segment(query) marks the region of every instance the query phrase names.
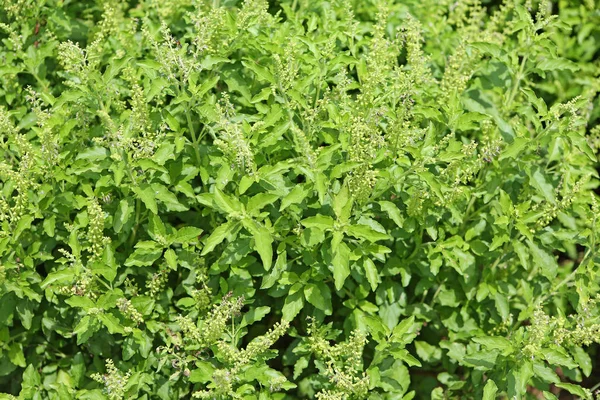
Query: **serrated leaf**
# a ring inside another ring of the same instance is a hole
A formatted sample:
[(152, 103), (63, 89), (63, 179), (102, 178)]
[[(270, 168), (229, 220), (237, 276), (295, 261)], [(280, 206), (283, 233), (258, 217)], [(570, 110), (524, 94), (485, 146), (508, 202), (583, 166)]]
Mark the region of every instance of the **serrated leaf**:
[(328, 287), (322, 281), (317, 283), (308, 283), (304, 288), (304, 295), (307, 301), (311, 304), (317, 308), (321, 310), (327, 315), (331, 315), (332, 311), (331, 293)]
[(189, 208), (180, 203), (176, 195), (170, 191), (163, 185), (155, 183), (151, 186), (154, 192), (155, 199), (159, 201), (166, 206), (167, 211), (185, 211)]
[(240, 324), (241, 327), (252, 325), (255, 322), (262, 320), (271, 310), (271, 308), (267, 306), (262, 306), (260, 307), (256, 307), (245, 313)]
[(581, 369), (583, 374), (587, 377), (589, 377), (592, 371), (592, 361), (589, 354), (585, 350), (580, 347), (576, 347), (572, 350), (572, 354), (576, 363), (578, 364)]
[(203, 230), (199, 228), (191, 226), (187, 226), (178, 230), (176, 234), (173, 237), (173, 243), (195, 243), (199, 242), (200, 236), (202, 234)]
[(177, 270), (177, 256), (174, 250), (172, 249), (167, 249), (164, 254), (164, 257), (167, 264), (172, 270)]
[(362, 239), (367, 240), (371, 242), (375, 242), (381, 240), (388, 240), (390, 237), (386, 234), (377, 231), (366, 225), (351, 225), (345, 227), (345, 232), (349, 235), (354, 237), (358, 239)]
[(344, 285), (345, 280), (350, 274), (349, 262), (350, 250), (346, 244), (343, 242), (338, 245), (336, 250), (332, 261), (332, 265), (334, 278), (335, 288), (339, 291)]
[(195, 369), (191, 373), (189, 377), (189, 381), (193, 383), (205, 383), (210, 381), (214, 373), (215, 368), (210, 362), (206, 361), (197, 361), (195, 364)]
[(551, 383), (555, 383), (560, 382), (560, 379), (556, 373), (550, 368), (546, 366), (544, 362), (535, 361), (533, 364), (533, 368), (534, 374), (540, 378), (545, 382)]
[(332, 229), (334, 225), (334, 221), (331, 217), (323, 215), (318, 215), (306, 218), (300, 222), (303, 225), (308, 228), (314, 227), (323, 230)]
[(113, 228), (116, 233), (120, 232), (127, 221), (133, 210), (129, 203), (127, 199), (122, 199), (119, 203), (113, 221)]
[(140, 186), (133, 189), (139, 199), (143, 202), (147, 209), (148, 209), (155, 214), (157, 214), (158, 210), (156, 201), (154, 191), (150, 185), (145, 184)]
[(498, 391), (498, 388), (494, 381), (490, 379), (488, 379), (484, 388), (482, 400), (494, 400), (496, 399), (496, 395)]
[(307, 197), (308, 193), (304, 185), (297, 185), (282, 199), (280, 207), (280, 211), (284, 210), (293, 204), (299, 204)]
[(103, 324), (108, 330), (110, 334), (123, 334), (124, 330), (119, 321), (114, 315), (105, 313), (97, 314), (97, 317)]
[(541, 169), (536, 167), (529, 173), (531, 185), (536, 188), (540, 194), (542, 194), (546, 200), (554, 204), (556, 203), (554, 188), (551, 184), (547, 182), (545, 175), (542, 173)]
[(380, 283), (380, 279), (378, 270), (373, 261), (369, 258), (365, 258), (363, 262), (363, 267), (365, 271), (365, 275), (370, 285), (373, 292), (377, 289), (378, 284)]
[(139, 267), (152, 265), (162, 254), (162, 249), (152, 248), (153, 249), (143, 248), (137, 248), (127, 259), (124, 264), (127, 266), (137, 266)]
[(486, 42), (472, 42), (474, 43), (470, 43), (470, 45), (479, 50), (483, 52), (491, 55), (498, 59), (502, 53), (502, 48), (498, 45), (494, 43)]
[(506, 355), (510, 354), (513, 350), (512, 343), (507, 339), (503, 337), (495, 336), (485, 336), (483, 337), (476, 337), (472, 339), (475, 343), (479, 343), (488, 349), (496, 349), (502, 351)]
[(500, 154), (499, 160), (503, 160), (509, 158), (515, 158), (527, 147), (531, 140), (523, 137), (516, 137), (512, 143)]
[(304, 299), (303, 292), (299, 286), (294, 285), (291, 289), (284, 302), (284, 305), (282, 311), (283, 319), (287, 321), (292, 321), (296, 316), (302, 309), (304, 304)]
[(535, 266), (541, 269), (541, 274), (551, 281), (556, 277), (558, 269), (558, 264), (554, 256), (550, 255), (544, 250), (537, 246), (533, 241), (527, 240), (528, 245), (531, 251), (531, 252)]
[(255, 221), (247, 219), (243, 219), (242, 222), (243, 226), (252, 234), (254, 241), (254, 248), (259, 254), (263, 263), (265, 270), (270, 270), (272, 265), (273, 251), (272, 245), (273, 241), (271, 234), (267, 228), (261, 224)]
[(579, 70), (579, 66), (575, 63), (569, 60), (562, 58), (549, 58), (537, 63), (536, 67), (544, 71), (567, 70), (571, 70), (569, 71), (575, 72)]
[(380, 201), (379, 204), (382, 210), (388, 214), (388, 215), (394, 222), (398, 227), (402, 228), (404, 223), (404, 219), (402, 216), (400, 211), (397, 206), (393, 203), (389, 201)]
[(230, 234), (234, 226), (234, 222), (228, 221), (215, 229), (209, 236), (204, 243), (204, 247), (201, 254), (203, 256), (207, 254), (213, 250), (218, 245)]
[(287, 261), (287, 255), (286, 251), (281, 252), (278, 256), (274, 266), (269, 273), (269, 274), (263, 277), (262, 283), (260, 289), (267, 289), (273, 286), (277, 281), (281, 275), (281, 273), (285, 270)]
[(547, 362), (553, 365), (565, 367), (573, 369), (578, 366), (566, 352), (561, 349), (547, 348), (543, 349), (542, 353)]
[(570, 393), (574, 395), (579, 396), (581, 399), (590, 400), (593, 398), (580, 386), (575, 384), (565, 383), (556, 383), (555, 386), (566, 390)]

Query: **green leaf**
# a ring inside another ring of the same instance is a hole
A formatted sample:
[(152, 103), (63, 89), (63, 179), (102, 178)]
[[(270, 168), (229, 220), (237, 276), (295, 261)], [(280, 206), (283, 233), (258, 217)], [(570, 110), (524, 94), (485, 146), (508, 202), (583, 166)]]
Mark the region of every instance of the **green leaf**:
[(220, 77), (219, 75), (216, 75), (212, 77), (203, 81), (201, 85), (197, 87), (194, 94), (199, 98), (201, 97), (207, 92), (213, 88), (214, 88), (218, 81), (219, 81)]
[(555, 348), (547, 348), (542, 350), (542, 354), (548, 363), (558, 366), (565, 367), (573, 369), (579, 367), (572, 359), (563, 349)]
[(8, 357), (11, 362), (15, 365), (24, 368), (27, 366), (24, 353), (22, 344), (17, 342), (13, 342), (8, 349)]
[(295, 204), (299, 204), (307, 197), (308, 193), (304, 185), (297, 185), (282, 199), (280, 207), (280, 211), (283, 211), (291, 205)]
[(566, 135), (571, 142), (577, 149), (583, 153), (593, 162), (597, 162), (598, 158), (596, 154), (592, 149), (585, 136), (580, 135), (577, 131), (569, 131)]
[(50, 272), (41, 284), (41, 288), (44, 289), (56, 282), (67, 282), (73, 280), (75, 277), (75, 272), (71, 269), (67, 268), (62, 270)]
[(558, 269), (558, 265), (555, 257), (549, 254), (545, 251), (539, 247), (533, 242), (529, 240), (527, 240), (533, 259), (535, 266), (541, 268), (541, 274), (549, 280), (552, 281), (556, 277)]
[(81, 308), (85, 311), (96, 307), (96, 304), (90, 299), (86, 297), (80, 296), (72, 296), (64, 301), (72, 307), (77, 307)]
[(164, 185), (153, 183), (152, 188), (154, 191), (155, 199), (163, 203), (168, 211), (187, 211), (188, 207), (185, 206), (180, 203), (176, 195), (168, 190)]
[(304, 304), (304, 299), (303, 292), (299, 289), (301, 289), (301, 284), (295, 284), (290, 290), (284, 302), (284, 305), (282, 311), (283, 319), (287, 321), (292, 321), (296, 316), (302, 309)]
[(109, 156), (109, 152), (106, 148), (100, 147), (91, 147), (86, 150), (79, 153), (76, 158), (78, 160), (82, 159), (87, 160), (91, 162), (97, 162), (106, 158)]
[(248, 326), (253, 324), (255, 322), (262, 320), (271, 310), (271, 308), (267, 306), (262, 306), (260, 307), (253, 308), (246, 313), (245, 313), (240, 324), (240, 327)]
[(365, 275), (370, 285), (373, 292), (377, 289), (378, 284), (380, 283), (380, 279), (378, 270), (373, 261), (369, 258), (365, 258), (363, 262), (363, 267), (365, 271)]
[(324, 230), (332, 229), (334, 225), (334, 221), (331, 217), (323, 215), (318, 215), (306, 218), (300, 222), (303, 225), (308, 228), (316, 228)]
[(110, 334), (123, 334), (124, 330), (119, 321), (115, 316), (111, 314), (104, 313), (102, 314), (98, 314), (97, 317), (103, 324), (108, 330)]
[(390, 350), (390, 352), (394, 358), (395, 360), (399, 360), (404, 361), (407, 365), (421, 367), (422, 365), (420, 361), (408, 352), (408, 350), (404, 349), (392, 349), (394, 350)]
[(592, 371), (592, 361), (589, 354), (585, 350), (580, 347), (575, 347), (572, 351), (573, 356), (575, 361), (581, 369), (583, 374), (587, 377), (589, 377)]
[(345, 232), (349, 235), (353, 236), (358, 239), (362, 239), (374, 242), (381, 240), (387, 240), (391, 238), (387, 234), (379, 232), (366, 225), (351, 225), (345, 227)]
[(380, 201), (379, 204), (382, 210), (387, 213), (387, 214), (398, 227), (402, 228), (404, 223), (404, 219), (402, 216), (400, 211), (397, 206), (393, 203), (389, 201)]
[(494, 43), (486, 42), (474, 42), (469, 44), (471, 45), (471, 46), (483, 52), (493, 56), (495, 58), (496, 58), (500, 57), (503, 52), (502, 48), (498, 45)]
[(542, 172), (540, 168), (533, 168), (529, 175), (532, 186), (536, 188), (538, 192), (542, 194), (546, 200), (554, 204), (556, 203), (556, 200), (553, 186), (547, 182), (545, 175)]
[(255, 73), (259, 80), (259, 81), (274, 84), (275, 80), (272, 73), (265, 67), (262, 66), (255, 61), (250, 59), (246, 61), (242, 61), (243, 66)]
[(272, 265), (273, 251), (272, 247), (273, 239), (268, 229), (261, 224), (253, 220), (243, 219), (242, 223), (252, 235), (254, 240), (254, 248), (259, 254), (263, 263), (265, 270), (270, 270)]
[(213, 250), (218, 245), (233, 231), (234, 223), (230, 221), (228, 221), (215, 229), (206, 240), (201, 255), (203, 256), (207, 254)]
[(214, 373), (215, 369), (211, 363), (207, 361), (197, 361), (195, 364), (195, 369), (191, 373), (189, 377), (189, 381), (193, 383), (205, 383), (210, 381)]
[(136, 187), (133, 189), (139, 199), (143, 202), (147, 209), (156, 214), (158, 213), (157, 202), (156, 204), (155, 194), (153, 189), (150, 185), (144, 184), (139, 187)]
[(575, 72), (579, 70), (579, 66), (573, 62), (569, 60), (562, 58), (558, 58), (554, 57), (550, 58), (540, 61), (542, 62), (537, 63), (536, 67), (544, 71), (567, 70), (571, 70), (569, 71)]
[(48, 236), (53, 237), (54, 237), (55, 233), (55, 230), (56, 216), (51, 216), (51, 217), (44, 219), (43, 225), (44, 231)]
[(339, 221), (345, 222), (349, 219), (351, 211), (352, 205), (352, 198), (350, 195), (348, 187), (344, 184), (341, 188), (337, 195), (333, 198), (333, 206), (334, 212), (337, 217)]
[(139, 267), (152, 265), (162, 254), (163, 250), (159, 248), (137, 248), (127, 259), (125, 262), (125, 266), (137, 266)]
[(507, 297), (503, 294), (497, 291), (494, 295), (495, 305), (498, 312), (502, 318), (503, 320), (507, 320), (509, 318), (510, 314), (510, 309)]
[(32, 326), (32, 322), (34, 317), (34, 302), (27, 300), (20, 300), (16, 306), (16, 310), (19, 316), (21, 323), (26, 330), (30, 330)]
[(240, 213), (243, 211), (243, 207), (241, 203), (237, 200), (232, 197), (227, 195), (217, 188), (215, 188), (214, 197), (214, 201), (217, 207), (222, 211), (228, 214)]
[(411, 331), (412, 331), (415, 324), (415, 315), (405, 319), (395, 326), (393, 330), (392, 335), (390, 340), (394, 342), (402, 343), (407, 345), (407, 336), (411, 337), (408, 340), (412, 340), (412, 335), (410, 335)]
[(247, 205), (247, 210), (249, 214), (255, 215), (259, 215), (259, 211), (263, 209), (266, 206), (274, 202), (279, 199), (279, 196), (269, 193), (260, 193), (250, 198)]
[(533, 364), (533, 368), (534, 374), (540, 378), (545, 382), (550, 383), (555, 383), (560, 382), (560, 379), (556, 373), (550, 368), (546, 366), (544, 362), (534, 361)]
[(488, 379), (484, 388), (482, 400), (495, 400), (498, 389), (498, 388), (494, 381), (490, 379)]
[(492, 350), (496, 349), (501, 351), (505, 356), (513, 352), (513, 347), (511, 342), (507, 339), (503, 337), (495, 336), (485, 336), (483, 337), (476, 337), (472, 339), (475, 343), (479, 343), (488, 349)]
[(575, 384), (565, 383), (556, 383), (555, 386), (566, 390), (570, 393), (574, 395), (578, 396), (582, 399), (591, 400), (592, 398), (586, 390), (585, 390), (580, 386)]
[(165, 261), (166, 261), (168, 266), (173, 270), (177, 270), (177, 256), (174, 250), (172, 249), (167, 249), (164, 254)]
[(20, 236), (24, 231), (30, 229), (31, 227), (32, 222), (34, 221), (34, 217), (30, 215), (23, 215), (19, 220), (13, 232), (12, 233), (12, 239), (13, 243), (17, 243)]
[(346, 244), (343, 242), (338, 245), (338, 246), (335, 252), (332, 262), (333, 273), (334, 277), (334, 281), (336, 290), (341, 290), (344, 285), (346, 279), (350, 274), (349, 262), (350, 250)]
[(263, 277), (262, 283), (260, 289), (267, 289), (273, 286), (277, 281), (280, 277), (282, 272), (286, 269), (287, 261), (287, 255), (286, 251), (282, 251), (277, 257), (274, 268), (272, 268), (269, 274)]
[(187, 226), (178, 230), (176, 234), (174, 235), (173, 240), (174, 243), (195, 243), (199, 242), (200, 235), (202, 234), (203, 230), (199, 228), (191, 226)]
[(322, 310), (326, 315), (331, 315), (332, 309), (331, 293), (328, 287), (322, 281), (317, 283), (308, 283), (304, 288), (304, 295), (307, 301), (318, 309)]
[(116, 233), (120, 232), (127, 221), (133, 210), (133, 207), (131, 207), (127, 199), (122, 199), (119, 203), (113, 219), (113, 228)]
[(21, 388), (20, 397), (25, 398), (35, 398), (35, 393), (39, 391), (42, 383), (41, 376), (33, 365), (34, 364), (29, 364), (23, 373), (23, 380), (21, 384)]
[(530, 140), (526, 138), (522, 137), (516, 137), (512, 143), (500, 154), (499, 160), (503, 160), (509, 158), (515, 159), (527, 146), (530, 142)]
[(151, 215), (149, 218), (148, 230), (147, 231), (150, 236), (154, 241), (159, 242), (165, 239), (166, 235), (166, 228), (160, 217), (157, 215)]

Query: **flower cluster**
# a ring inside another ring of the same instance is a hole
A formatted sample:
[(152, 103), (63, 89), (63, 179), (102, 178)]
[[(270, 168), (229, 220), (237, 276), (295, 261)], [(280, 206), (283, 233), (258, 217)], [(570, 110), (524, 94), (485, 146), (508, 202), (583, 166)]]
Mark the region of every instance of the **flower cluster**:
[[(532, 210), (541, 213), (536, 222), (536, 227), (538, 230), (542, 229), (549, 224), (562, 212), (569, 209), (584, 185), (587, 177), (585, 177), (574, 183), (569, 189), (564, 191), (565, 193), (561, 199), (554, 203), (548, 202), (540, 203), (535, 205)], [(556, 195), (559, 195), (560, 190), (560, 186), (555, 189)]]
[(92, 379), (99, 383), (103, 384), (106, 392), (110, 400), (121, 400), (125, 398), (126, 387), (131, 374), (130, 372), (123, 374), (118, 370), (111, 359), (107, 359), (105, 362), (107, 374), (96, 373), (91, 375)]
[(168, 281), (168, 271), (162, 267), (158, 272), (154, 273), (151, 278), (146, 285), (147, 290), (147, 294), (152, 297), (156, 296), (163, 290), (165, 286)]
[(0, 265), (0, 285), (2, 285), (6, 280), (6, 268), (4, 265)]
[(528, 357), (533, 358), (539, 354), (543, 348), (551, 346), (556, 346), (564, 348), (569, 348), (573, 346), (589, 346), (594, 343), (600, 343), (600, 325), (597, 314), (597, 304), (600, 303), (600, 294), (595, 297), (583, 302), (579, 313), (567, 317), (563, 316), (550, 316), (540, 307), (536, 308), (532, 316), (531, 324), (527, 326), (526, 331), (527, 335), (523, 347), (523, 353)]
[(156, 58), (160, 63), (162, 72), (171, 83), (175, 84), (181, 81), (187, 82), (192, 72), (201, 68), (198, 62), (187, 56), (187, 48), (182, 46), (182, 43), (173, 36), (165, 22), (163, 22), (159, 30), (162, 41), (157, 41), (145, 25), (142, 29), (143, 36), (150, 44), (154, 51)]
[(325, 371), (333, 388), (325, 390), (317, 394), (317, 398), (321, 400), (356, 398), (363, 398), (367, 396), (369, 387), (369, 378), (363, 370), (362, 361), (363, 348), (367, 342), (367, 338), (365, 334), (359, 331), (353, 331), (347, 341), (332, 346), (325, 338), (322, 331), (317, 327), (316, 323), (313, 319), (310, 323), (308, 333), (309, 334), (308, 341), (309, 347), (318, 359), (325, 361)]
[(0, 162), (0, 178), (16, 192), (10, 201), (4, 199), (0, 199), (0, 220), (7, 220), (11, 225), (16, 224), (25, 213), (30, 202), (30, 192), (40, 185), (36, 182), (37, 172), (34, 168), (35, 162), (35, 152), (32, 145), (24, 135), (15, 135), (15, 143), (21, 155), (20, 160), (13, 159), (14, 163), (18, 163), (18, 167), (16, 170), (10, 165), (4, 162)]
[(88, 214), (89, 222), (87, 236), (89, 247), (88, 251), (90, 252), (90, 261), (94, 261), (101, 257), (105, 248), (110, 242), (110, 238), (103, 236), (105, 218), (106, 218), (104, 213), (96, 198), (90, 198), (88, 205)]
[(230, 162), (240, 170), (252, 176), (256, 173), (256, 165), (253, 152), (249, 142), (244, 133), (242, 124), (234, 121), (234, 110), (228, 96), (224, 95), (221, 103), (216, 105), (216, 109), (219, 116), (217, 123), (218, 134), (214, 143)]
[(143, 323), (144, 321), (142, 314), (133, 306), (130, 300), (124, 298), (120, 298), (117, 302), (117, 306), (122, 313), (128, 318), (135, 322), (137, 324)]

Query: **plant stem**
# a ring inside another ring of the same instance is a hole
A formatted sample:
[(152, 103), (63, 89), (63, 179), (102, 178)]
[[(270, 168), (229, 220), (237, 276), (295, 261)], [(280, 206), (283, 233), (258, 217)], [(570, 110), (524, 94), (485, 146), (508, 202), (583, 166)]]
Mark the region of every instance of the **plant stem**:
[(521, 62), (519, 70), (516, 76), (516, 79), (507, 102), (507, 109), (510, 109), (515, 98), (521, 82), (524, 77), (524, 71), (528, 56), (529, 55), (525, 54)]

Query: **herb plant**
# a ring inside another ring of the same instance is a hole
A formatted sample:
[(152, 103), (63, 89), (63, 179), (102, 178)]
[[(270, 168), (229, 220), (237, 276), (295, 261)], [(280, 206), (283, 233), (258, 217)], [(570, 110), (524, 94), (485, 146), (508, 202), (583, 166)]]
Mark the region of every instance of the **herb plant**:
[(5, 399), (373, 399), (554, 399), (568, 395), (598, 400), (600, 317), (598, 154), (600, 147), (600, 5), (597, 0), (244, 0), (80, 0), (0, 0), (0, 391)]

